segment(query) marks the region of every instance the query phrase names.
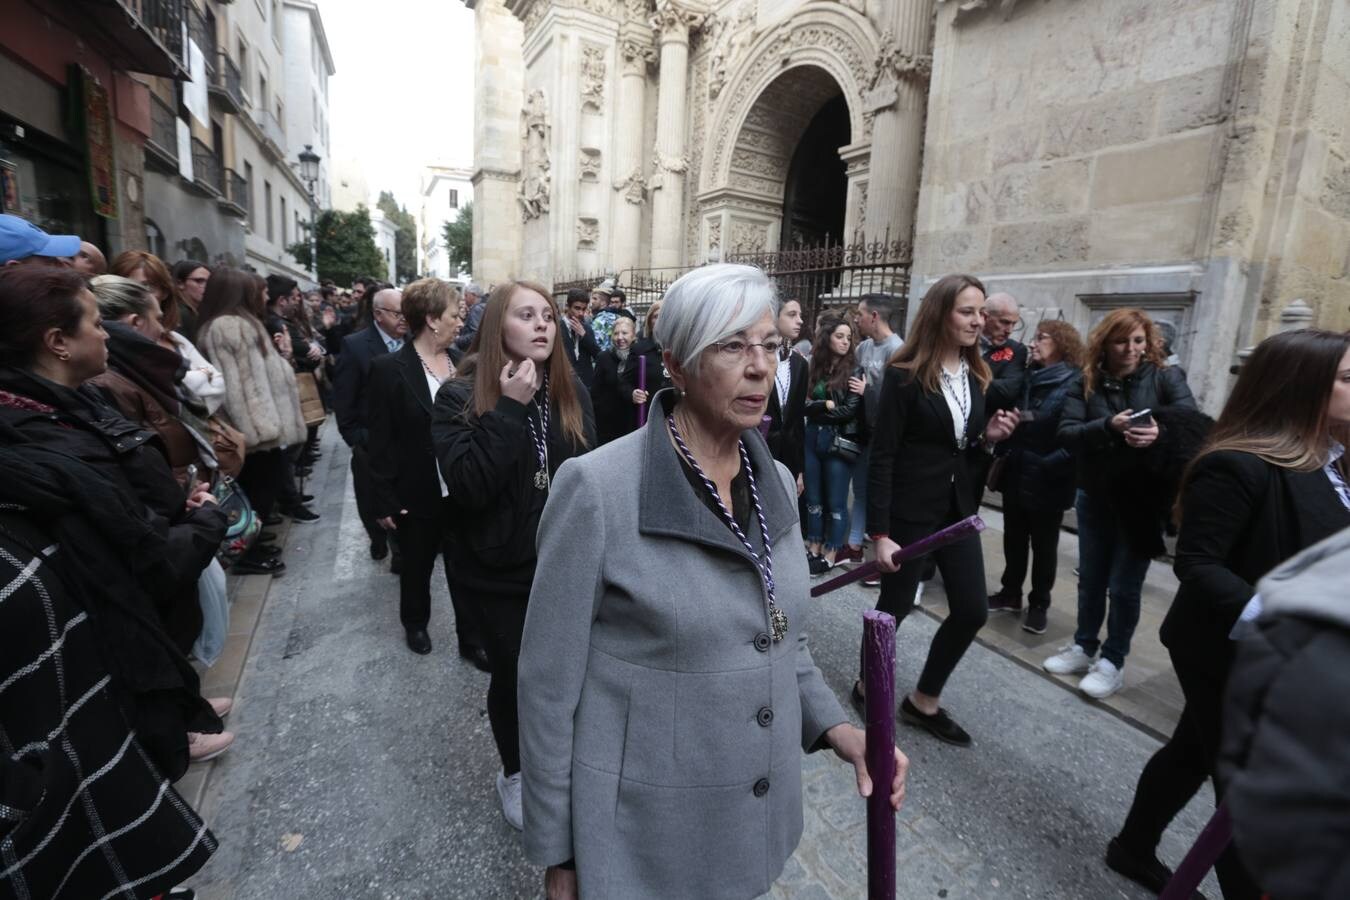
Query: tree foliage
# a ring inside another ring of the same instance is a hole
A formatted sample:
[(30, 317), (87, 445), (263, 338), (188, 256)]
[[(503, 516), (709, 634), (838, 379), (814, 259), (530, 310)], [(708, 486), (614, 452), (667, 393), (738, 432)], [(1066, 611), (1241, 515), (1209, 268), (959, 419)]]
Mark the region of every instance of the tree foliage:
[(473, 260), (472, 222), (473, 214), (473, 205), (471, 201), (462, 206), (456, 221), (444, 223), (443, 236), (452, 272), (459, 270), (471, 272)]
[(395, 260), (396, 278), (399, 283), (404, 283), (418, 278), (417, 249), (417, 233), (415, 220), (405, 207), (398, 204), (391, 192), (381, 191), (376, 205), (384, 214), (387, 219), (398, 227), (395, 242)]
[(327, 209), (319, 215), (316, 226), (318, 277), (321, 281), (329, 279), (340, 285), (349, 285), (359, 276), (384, 277), (387, 270), (385, 259), (375, 242), (369, 211), (364, 205), (359, 205), (353, 213)]

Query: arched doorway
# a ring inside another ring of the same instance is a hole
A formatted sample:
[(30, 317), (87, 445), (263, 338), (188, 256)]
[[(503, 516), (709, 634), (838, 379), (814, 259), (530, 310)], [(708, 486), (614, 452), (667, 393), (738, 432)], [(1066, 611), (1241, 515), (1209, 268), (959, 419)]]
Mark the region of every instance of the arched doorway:
[(813, 117), (799, 140), (788, 169), (784, 190), (783, 218), (780, 245), (783, 249), (841, 241), (845, 226), (848, 189), (847, 167), (838, 150), (849, 142), (849, 114), (845, 97), (840, 93), (827, 102)]

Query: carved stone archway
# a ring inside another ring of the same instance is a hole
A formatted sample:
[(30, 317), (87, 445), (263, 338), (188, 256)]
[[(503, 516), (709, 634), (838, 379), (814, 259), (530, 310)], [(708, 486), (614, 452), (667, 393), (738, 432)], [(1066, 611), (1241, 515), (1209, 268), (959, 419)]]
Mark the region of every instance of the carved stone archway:
[(793, 148), (813, 116), (829, 99), (842, 93), (849, 110), (850, 132), (839, 153), (849, 165), (847, 232), (861, 227), (858, 211), (863, 209), (871, 138), (871, 119), (865, 95), (879, 56), (879, 38), (866, 17), (838, 3), (812, 2), (776, 26), (754, 34), (739, 59), (730, 60), (724, 86), (715, 101), (704, 138), (697, 204), (700, 255), (704, 259), (719, 259), (726, 252), (777, 248), (780, 235), (784, 183)]

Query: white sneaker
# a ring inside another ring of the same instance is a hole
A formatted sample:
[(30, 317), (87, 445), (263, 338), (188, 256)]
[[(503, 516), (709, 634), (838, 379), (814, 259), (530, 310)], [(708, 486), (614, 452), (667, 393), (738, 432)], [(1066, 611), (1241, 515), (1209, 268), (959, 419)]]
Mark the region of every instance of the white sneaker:
[(511, 826), (518, 830), (523, 830), (523, 817), (521, 776), (519, 772), (508, 777), (500, 770), (496, 776), (496, 787), (502, 807), (503, 815)]
[(1091, 669), (1093, 660), (1081, 647), (1074, 642), (1062, 648), (1060, 652), (1050, 657), (1043, 662), (1043, 668), (1049, 673), (1062, 675), (1084, 673)]
[(1078, 686), (1080, 690), (1092, 698), (1100, 700), (1109, 697), (1120, 689), (1123, 683), (1123, 670), (1118, 668), (1107, 660), (1103, 658), (1097, 661), (1090, 671)]

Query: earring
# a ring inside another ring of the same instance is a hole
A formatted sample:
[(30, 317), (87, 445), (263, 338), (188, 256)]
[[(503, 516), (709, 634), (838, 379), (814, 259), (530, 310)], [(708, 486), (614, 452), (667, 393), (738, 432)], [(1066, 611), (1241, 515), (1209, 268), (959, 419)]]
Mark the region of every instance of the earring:
[(439, 333), (437, 328), (433, 326), (429, 326), (431, 331), (434, 335)]
[(70, 352), (62, 352), (57, 356), (63, 361), (68, 361), (70, 358)]

